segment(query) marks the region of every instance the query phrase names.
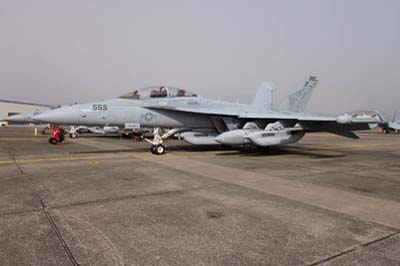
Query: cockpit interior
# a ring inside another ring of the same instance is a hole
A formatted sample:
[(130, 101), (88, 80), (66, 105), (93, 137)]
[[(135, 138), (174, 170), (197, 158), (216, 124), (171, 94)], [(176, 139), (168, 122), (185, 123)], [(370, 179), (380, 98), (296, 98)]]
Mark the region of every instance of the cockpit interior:
[(173, 87), (161, 86), (159, 87), (155, 86), (151, 86), (153, 87), (148, 87), (138, 90), (131, 92), (120, 97), (118, 98), (127, 99), (141, 99), (162, 98), (183, 97), (197, 97), (197, 95), (193, 93), (186, 90)]

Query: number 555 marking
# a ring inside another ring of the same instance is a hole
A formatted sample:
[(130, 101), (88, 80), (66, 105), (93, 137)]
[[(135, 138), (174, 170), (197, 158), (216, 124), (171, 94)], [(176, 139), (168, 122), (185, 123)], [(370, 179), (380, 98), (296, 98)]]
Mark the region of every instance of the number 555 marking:
[(98, 111), (96, 110), (101, 111), (107, 111), (108, 109), (108, 105), (96, 104), (93, 105), (93, 110)]

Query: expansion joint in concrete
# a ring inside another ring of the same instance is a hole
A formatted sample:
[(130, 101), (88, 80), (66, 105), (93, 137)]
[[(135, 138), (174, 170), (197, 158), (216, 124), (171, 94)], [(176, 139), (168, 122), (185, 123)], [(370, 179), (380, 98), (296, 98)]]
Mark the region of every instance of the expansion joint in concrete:
[(19, 171), (20, 175), (19, 176), (23, 182), (27, 182), (29, 186), (29, 188), (31, 192), (38, 200), (40, 202), (41, 208), (45, 215), (51, 227), (55, 233), (58, 239), (70, 261), (73, 266), (79, 266), (68, 245), (62, 235), (56, 224), (47, 207), (44, 201), (38, 193), (34, 190), (33, 185), (30, 181), (23, 178), (24, 172), (22, 168), (17, 161), (14, 155), (7, 148), (7, 150), (15, 165)]
[(47, 208), (52, 209), (61, 209), (65, 208), (81, 206), (97, 204), (112, 202), (122, 201), (125, 200), (142, 198), (149, 197), (161, 196), (165, 195), (178, 194), (182, 194), (188, 192), (204, 189), (204, 187), (197, 187), (199, 188), (189, 189), (185, 189), (173, 190), (165, 191), (150, 193), (134, 195), (128, 195), (124, 196), (105, 199), (101, 199), (89, 201), (72, 203), (63, 205), (61, 205), (50, 206)]
[(346, 255), (356, 251), (365, 247), (371, 246), (375, 244), (383, 241), (396, 236), (400, 235), (400, 231), (398, 231), (384, 236), (380, 238), (358, 245), (352, 247), (342, 251), (329, 257), (323, 259), (312, 263), (311, 264), (307, 264), (307, 266), (316, 266), (321, 265), (330, 261), (332, 261), (338, 258)]

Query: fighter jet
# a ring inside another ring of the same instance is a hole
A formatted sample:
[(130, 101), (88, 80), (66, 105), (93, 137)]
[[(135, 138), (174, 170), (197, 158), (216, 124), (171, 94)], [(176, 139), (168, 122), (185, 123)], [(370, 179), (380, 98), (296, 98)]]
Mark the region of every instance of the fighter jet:
[(383, 132), (388, 133), (392, 132), (399, 133), (400, 131), (400, 115), (397, 110), (396, 110), (392, 121), (388, 121), (384, 119), (382, 115), (378, 112), (376, 112), (376, 114), (379, 118), (380, 121), (378, 125), (382, 130)]
[[(151, 151), (155, 154), (163, 154), (166, 148), (163, 142), (169, 137), (179, 132), (183, 139), (191, 144), (212, 145), (218, 144), (231, 145), (252, 145), (263, 148), (277, 145), (294, 143), (303, 138), (306, 133), (313, 132), (328, 132), (351, 138), (359, 138), (351, 131), (370, 129), (369, 124), (376, 121), (353, 121), (353, 117), (346, 115), (335, 117), (311, 115), (303, 113), (274, 111), (270, 108), (270, 92), (273, 88), (270, 83), (264, 83), (257, 93), (252, 104), (242, 104), (208, 99), (186, 90), (168, 86), (149, 87), (131, 92), (118, 98), (109, 100), (76, 105), (47, 112), (35, 117), (36, 120), (52, 123), (75, 125), (81, 125), (131, 127), (155, 127), (153, 140), (146, 139), (151, 145)], [(173, 128), (164, 134), (161, 133), (161, 128)]]

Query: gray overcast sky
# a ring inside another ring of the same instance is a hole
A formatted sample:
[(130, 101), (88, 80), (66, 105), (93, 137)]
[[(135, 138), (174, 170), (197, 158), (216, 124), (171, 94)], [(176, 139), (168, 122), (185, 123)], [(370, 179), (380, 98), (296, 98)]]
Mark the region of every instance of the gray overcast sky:
[(311, 73), (320, 77), (320, 84), (312, 99), (309, 110), (321, 113), (337, 113), (360, 109), (376, 109), (391, 114), (395, 108), (400, 108), (400, 0), (311, 0), (241, 1), (228, 0), (212, 1), (109, 1), (58, 1), (54, 0), (40, 1), (0, 0), (0, 98), (58, 104), (77, 101), (82, 102), (114, 97), (134, 89), (156, 84), (167, 84), (195, 91), (203, 96), (250, 103), (261, 82), (265, 80), (273, 81), (278, 89), (276, 98), (281, 99), (302, 84)]

